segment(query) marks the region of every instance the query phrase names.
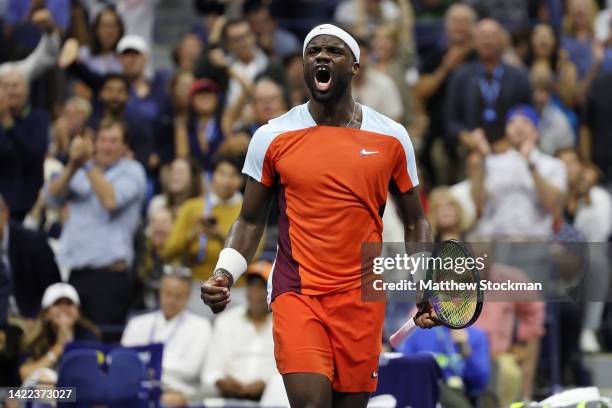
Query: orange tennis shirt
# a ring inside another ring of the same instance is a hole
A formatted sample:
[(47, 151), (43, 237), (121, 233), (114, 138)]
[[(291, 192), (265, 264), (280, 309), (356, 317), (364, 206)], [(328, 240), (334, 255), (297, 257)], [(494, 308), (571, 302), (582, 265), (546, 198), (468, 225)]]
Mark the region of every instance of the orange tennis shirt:
[(362, 104), (362, 124), (360, 129), (325, 126), (318, 126), (308, 111), (307, 104), (303, 104), (274, 119), (256, 131), (250, 143), (243, 172), (267, 187), (279, 186), (279, 238), (276, 259), (268, 282), (269, 302), (280, 294), (289, 291), (310, 295), (317, 295), (354, 289), (360, 286), (361, 272), (361, 244), (365, 242), (380, 242), (382, 238), (382, 216), (389, 189), (403, 193), (418, 185), (415, 156), (409, 136), (403, 126)]

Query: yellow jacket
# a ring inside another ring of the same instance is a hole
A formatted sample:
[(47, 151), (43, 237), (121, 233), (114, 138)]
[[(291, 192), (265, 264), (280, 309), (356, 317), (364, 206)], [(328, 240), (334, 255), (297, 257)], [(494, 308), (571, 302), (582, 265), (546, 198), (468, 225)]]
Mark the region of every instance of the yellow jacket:
[[(165, 244), (161, 254), (166, 261), (172, 263), (177, 262), (192, 269), (194, 279), (205, 281), (210, 277), (217, 262), (219, 253), (223, 247), (224, 242), (210, 237), (206, 241), (206, 245), (203, 262), (198, 262), (198, 255), (200, 251), (200, 236), (195, 231), (198, 220), (204, 217), (205, 201), (203, 197), (188, 199), (179, 209), (173, 228)], [(238, 218), (242, 203), (242, 196), (238, 193), (225, 202), (221, 202), (216, 195), (211, 193), (211, 210), (210, 215), (216, 219), (218, 229), (226, 236), (234, 221)]]

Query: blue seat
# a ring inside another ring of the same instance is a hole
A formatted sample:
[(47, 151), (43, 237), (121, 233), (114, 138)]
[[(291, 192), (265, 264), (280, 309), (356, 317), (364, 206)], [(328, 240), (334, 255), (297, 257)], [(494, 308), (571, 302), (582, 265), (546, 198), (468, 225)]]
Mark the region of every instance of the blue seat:
[(89, 350), (81, 349), (83, 350), (75, 350), (65, 354), (62, 359), (58, 374), (58, 387), (72, 387), (76, 388), (79, 405), (83, 404), (83, 406), (93, 404), (104, 399), (104, 389), (100, 386), (103, 382), (103, 376), (99, 362), (98, 351), (89, 349)]
[[(145, 386), (147, 379), (146, 367), (139, 357), (137, 352), (129, 349), (118, 348), (113, 350), (104, 358), (100, 358), (104, 353), (93, 349), (80, 349), (72, 350), (66, 353), (59, 368), (58, 387), (76, 387), (77, 407), (87, 408), (97, 405), (106, 405), (112, 407), (146, 407), (148, 398), (148, 391)], [(75, 403), (59, 403), (57, 407), (74, 407)]]
[(387, 359), (384, 354), (381, 358), (378, 375), (379, 379), (377, 390), (370, 396), (391, 395), (397, 403), (396, 407), (404, 407), (435, 408), (439, 400), (439, 383), (443, 378), (442, 371), (431, 354), (426, 353)]
[(141, 399), (146, 398), (146, 392), (143, 388), (143, 384), (147, 379), (146, 367), (134, 350), (118, 348), (112, 351), (109, 355), (109, 367), (106, 379), (105, 386), (106, 398), (112, 406), (119, 404), (118, 406), (138, 406)]

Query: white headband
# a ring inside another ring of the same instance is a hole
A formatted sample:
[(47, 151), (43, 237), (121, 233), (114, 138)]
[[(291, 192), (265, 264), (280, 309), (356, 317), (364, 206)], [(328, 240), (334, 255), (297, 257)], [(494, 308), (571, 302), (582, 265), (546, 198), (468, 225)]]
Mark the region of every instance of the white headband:
[(331, 24), (323, 24), (313, 28), (308, 34), (305, 39), (303, 46), (303, 57), (305, 54), (306, 48), (309, 42), (315, 37), (321, 35), (329, 35), (334, 36), (342, 40), (349, 48), (353, 54), (357, 62), (359, 62), (360, 56), (360, 49), (356, 41), (350, 34), (338, 27)]

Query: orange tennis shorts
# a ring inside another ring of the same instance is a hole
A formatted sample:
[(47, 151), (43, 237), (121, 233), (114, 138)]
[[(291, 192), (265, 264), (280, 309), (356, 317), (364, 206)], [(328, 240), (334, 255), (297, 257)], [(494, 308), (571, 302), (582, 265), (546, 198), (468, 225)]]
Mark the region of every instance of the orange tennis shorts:
[(312, 296), (289, 292), (279, 295), (272, 303), (271, 307), (273, 315), (273, 333), (275, 345), (275, 357), (280, 374), (297, 373), (318, 373), (328, 377), (334, 390), (341, 392), (372, 392), (376, 390), (378, 375), (378, 365), (382, 342), (382, 333), (385, 314), (385, 302), (362, 302), (360, 292), (361, 288), (333, 294)]

